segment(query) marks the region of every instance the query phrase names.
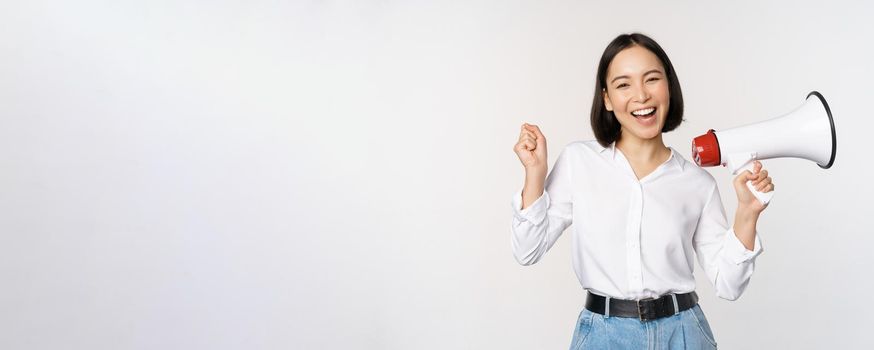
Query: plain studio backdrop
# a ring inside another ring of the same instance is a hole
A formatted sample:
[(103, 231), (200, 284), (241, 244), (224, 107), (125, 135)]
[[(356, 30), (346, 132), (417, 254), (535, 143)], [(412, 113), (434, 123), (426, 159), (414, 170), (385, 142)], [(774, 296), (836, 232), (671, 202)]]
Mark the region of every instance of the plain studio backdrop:
[[(571, 269), (569, 229), (542, 261), (526, 268), (516, 263), (510, 251), (511, 194), (522, 186), (524, 172), (513, 150), (522, 122), (538, 123), (547, 137), (550, 168), (566, 143), (593, 138), (588, 121), (597, 60), (616, 34), (641, 31), (661, 43), (676, 67), (686, 100), (685, 122), (665, 140), (689, 159), (691, 139), (711, 128), (719, 130), (780, 116), (801, 104), (809, 91), (820, 90), (832, 108), (838, 135), (837, 160), (829, 171), (801, 159), (766, 160), (778, 193), (758, 223), (764, 250), (747, 292), (735, 303), (718, 299), (697, 264), (698, 290), (721, 349), (840, 349), (870, 347), (872, 273), (872, 200), (871, 169), (874, 6), (866, 2), (704, 3), (533, 1), (75, 1), (4, 1), (0, 12), (0, 349), (565, 349), (585, 297)], [(713, 168), (730, 222), (737, 206), (730, 175), (725, 168)]]

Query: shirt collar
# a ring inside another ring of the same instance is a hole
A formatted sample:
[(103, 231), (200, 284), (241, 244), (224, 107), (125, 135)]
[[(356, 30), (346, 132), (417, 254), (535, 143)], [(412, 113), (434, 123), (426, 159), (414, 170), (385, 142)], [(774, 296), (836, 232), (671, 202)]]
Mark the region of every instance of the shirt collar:
[[(682, 171), (684, 170), (685, 162), (680, 154), (673, 147), (669, 147), (671, 154), (668, 162), (674, 166)], [(615, 141), (610, 143), (607, 147), (601, 146), (601, 144), (597, 143), (598, 147), (600, 148), (599, 152), (608, 156), (615, 161), (616, 148)]]
[(609, 155), (611, 159), (615, 159), (615, 142), (612, 142), (606, 147), (600, 145), (602, 144), (598, 143), (597, 144), (600, 149), (600, 153), (604, 154)]
[(673, 147), (669, 147), (672, 153), (671, 155), (671, 159), (669, 161), (673, 162), (677, 168), (679, 168), (682, 172), (684, 169), (685, 163), (686, 163), (678, 151), (676, 151)]

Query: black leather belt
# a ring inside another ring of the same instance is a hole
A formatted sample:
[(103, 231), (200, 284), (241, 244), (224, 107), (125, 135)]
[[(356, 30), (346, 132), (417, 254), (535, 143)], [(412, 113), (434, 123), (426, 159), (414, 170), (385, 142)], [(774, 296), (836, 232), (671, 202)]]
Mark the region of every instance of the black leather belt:
[(693, 292), (681, 294), (666, 294), (658, 298), (651, 298), (639, 300), (627, 300), (610, 298), (608, 303), (606, 297), (588, 292), (585, 308), (593, 312), (607, 316), (627, 317), (638, 318), (642, 321), (653, 320), (664, 317), (673, 315), (677, 313), (694, 307), (698, 302), (697, 293)]

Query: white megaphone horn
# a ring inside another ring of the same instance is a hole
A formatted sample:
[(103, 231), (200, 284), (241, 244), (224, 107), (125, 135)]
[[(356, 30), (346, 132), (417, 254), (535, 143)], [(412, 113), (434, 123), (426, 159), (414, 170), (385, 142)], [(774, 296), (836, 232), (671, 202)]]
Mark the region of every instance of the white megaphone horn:
[[(710, 130), (705, 134), (694, 138), (692, 142), (692, 156), (698, 165), (704, 167), (720, 165), (726, 166), (735, 175), (744, 170), (753, 170), (753, 161), (780, 157), (803, 158), (814, 162), (822, 168), (827, 169), (833, 165), (836, 153), (836, 136), (833, 118), (830, 109), (823, 96), (816, 91), (809, 93), (804, 103), (789, 113), (776, 118), (757, 123), (721, 131)], [(757, 191), (749, 180), (746, 185), (765, 206), (770, 202), (774, 192), (765, 193)]]

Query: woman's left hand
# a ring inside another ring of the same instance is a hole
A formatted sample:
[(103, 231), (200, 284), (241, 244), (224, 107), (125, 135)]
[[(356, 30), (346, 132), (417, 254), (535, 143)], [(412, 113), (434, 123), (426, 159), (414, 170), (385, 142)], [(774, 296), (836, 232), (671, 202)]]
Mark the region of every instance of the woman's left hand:
[(768, 174), (767, 170), (762, 169), (762, 165), (759, 161), (755, 161), (753, 172), (746, 170), (739, 174), (733, 181), (738, 200), (738, 204), (739, 208), (745, 208), (750, 210), (755, 213), (759, 213), (764, 210), (767, 206), (762, 204), (753, 194), (746, 185), (746, 181), (751, 181), (754, 188), (761, 192), (770, 192), (774, 190), (774, 185), (771, 178)]

